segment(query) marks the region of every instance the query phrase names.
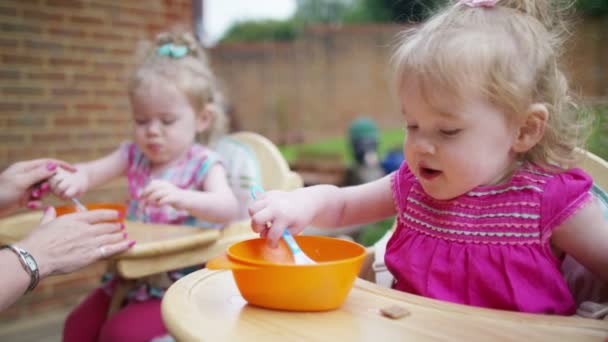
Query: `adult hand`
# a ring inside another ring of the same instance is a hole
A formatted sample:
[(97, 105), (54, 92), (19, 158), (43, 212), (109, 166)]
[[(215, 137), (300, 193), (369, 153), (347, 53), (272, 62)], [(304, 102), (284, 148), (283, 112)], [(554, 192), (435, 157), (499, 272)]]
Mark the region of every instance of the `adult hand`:
[(139, 197), (140, 200), (146, 203), (158, 206), (169, 205), (179, 210), (184, 209), (184, 204), (182, 200), (184, 199), (184, 190), (181, 189), (169, 182), (161, 180), (153, 180), (144, 188)]
[(120, 212), (112, 210), (95, 210), (64, 215), (57, 218), (53, 207), (49, 207), (45, 212), (40, 225), (36, 228), (23, 240), (16, 244), (32, 254), (38, 265), (41, 278), (49, 275), (66, 273), (74, 271), (92, 263), (102, 258), (108, 257), (125, 251), (134, 245), (135, 241), (126, 239), (127, 235), (121, 222), (107, 222), (119, 219)]
[(51, 159), (36, 159), (32, 160), (14, 163), (6, 169), (0, 174), (0, 214), (5, 215), (11, 211), (21, 206), (27, 206), (32, 209), (41, 208), (40, 198), (48, 189), (48, 185), (44, 181), (53, 176), (58, 170), (63, 169), (72, 172), (76, 171), (74, 167), (67, 163), (59, 160)]

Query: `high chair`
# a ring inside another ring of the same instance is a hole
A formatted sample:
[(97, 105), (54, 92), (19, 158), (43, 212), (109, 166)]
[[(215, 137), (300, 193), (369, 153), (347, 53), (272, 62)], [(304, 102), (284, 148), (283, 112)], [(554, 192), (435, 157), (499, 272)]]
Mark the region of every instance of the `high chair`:
[[(258, 236), (251, 229), (249, 220), (245, 219), (247, 204), (243, 199), (249, 200), (248, 188), (253, 184), (261, 182), (266, 189), (276, 189), (289, 190), (303, 186), (302, 178), (296, 173), (291, 171), (286, 161), (272, 142), (259, 134), (251, 132), (238, 132), (223, 138), (218, 143), (217, 149), (224, 160), (231, 186), (237, 197), (242, 201), (241, 220), (232, 223), (221, 230), (203, 230), (190, 227), (169, 225), (151, 224), (126, 221), (126, 229), (130, 238), (136, 240), (137, 244), (130, 250), (111, 259), (111, 268), (127, 281), (121, 283), (115, 291), (110, 309), (110, 313), (119, 308), (126, 294), (136, 280), (171, 270), (202, 264), (223, 251), (233, 243)], [(28, 212), (11, 216), (0, 220), (0, 243), (11, 243), (21, 240), (29, 231), (37, 225), (41, 217), (41, 212)]]
[[(358, 277), (386, 287), (391, 287), (394, 278), (388, 270), (384, 262), (384, 257), (386, 245), (396, 226), (396, 221), (392, 227), (382, 238), (371, 247), (367, 249), (366, 257)], [(588, 151), (579, 149), (577, 152), (582, 156), (578, 166), (590, 175), (594, 181), (594, 185), (591, 192), (604, 206), (604, 211), (608, 217), (608, 195), (604, 189), (608, 189), (608, 162), (596, 155)], [(566, 276), (568, 282), (576, 298), (578, 290), (597, 293), (601, 292), (606, 296), (603, 300), (608, 300), (608, 284), (600, 284), (598, 279), (592, 275), (573, 259), (567, 256), (564, 263), (572, 267), (576, 267), (578, 274), (574, 275), (579, 279), (570, 279)], [(598, 318), (603, 318), (608, 319), (608, 302), (600, 304), (584, 300), (579, 294), (577, 303), (580, 304), (577, 312), (580, 316)], [(573, 289), (573, 287), (578, 287), (582, 289)], [(593, 281), (593, 285), (589, 283)]]

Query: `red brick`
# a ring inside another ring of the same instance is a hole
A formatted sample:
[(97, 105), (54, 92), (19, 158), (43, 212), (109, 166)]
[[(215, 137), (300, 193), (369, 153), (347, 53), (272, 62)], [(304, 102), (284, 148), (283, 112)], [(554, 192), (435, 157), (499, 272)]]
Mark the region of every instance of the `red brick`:
[(87, 53), (94, 54), (104, 53), (106, 49), (102, 46), (97, 45), (95, 46), (71, 45), (71, 50), (81, 52)]
[(123, 35), (114, 33), (100, 32), (93, 32), (92, 35), (93, 40), (98, 41), (96, 40), (109, 41), (127, 41), (127, 38)]
[(1, 7), (0, 8), (0, 15), (7, 16), (16, 16), (17, 12), (15, 8)]
[(26, 148), (21, 147), (13, 149), (8, 149), (8, 159), (13, 161), (22, 160), (32, 159), (50, 156), (50, 152), (47, 148), (43, 148), (38, 146), (26, 145)]
[(72, 66), (78, 66), (82, 67), (86, 65), (88, 63), (84, 60), (75, 59), (63, 58), (50, 58), (49, 60), (49, 64), (53, 66), (61, 67)]
[(125, 65), (125, 64), (117, 62), (96, 62), (93, 67), (97, 70), (101, 69), (104, 70), (108, 70), (112, 71), (119, 72), (124, 69)]
[(85, 32), (83, 30), (71, 29), (50, 28), (48, 31), (51, 35), (67, 37), (68, 38), (81, 38), (85, 36)]
[(29, 103), (27, 109), (28, 111), (34, 113), (61, 113), (66, 111), (67, 109), (66, 105), (62, 104), (52, 103)]
[(72, 79), (76, 82), (82, 82), (101, 83), (107, 81), (107, 77), (105, 76), (94, 74), (75, 74)]
[(71, 140), (69, 135), (65, 133), (37, 133), (32, 135), (32, 141), (34, 144), (38, 143), (59, 142), (66, 143), (70, 141)]
[(127, 29), (131, 30), (135, 30), (143, 28), (143, 24), (138, 22), (117, 19), (112, 21), (112, 27)]
[(46, 0), (46, 4), (49, 6), (56, 7), (66, 7), (72, 9), (78, 9), (83, 7), (83, 4), (81, 0)]
[(25, 142), (25, 138), (23, 135), (19, 134), (13, 134), (4, 132), (0, 132), (0, 143), (2, 144), (13, 143), (11, 144), (19, 143), (23, 143)]
[(18, 41), (15, 39), (8, 39), (0, 38), (0, 47), (6, 47), (8, 48), (13, 47), (17, 47), (18, 45)]
[(25, 19), (32, 19), (38, 21), (56, 21), (58, 22), (63, 20), (63, 15), (58, 13), (51, 13), (43, 11), (37, 10), (25, 10), (23, 15)]
[(66, 77), (64, 73), (54, 72), (41, 72), (37, 73), (28, 73), (28, 79), (33, 80), (41, 80), (58, 81), (65, 80)]
[(2, 55), (2, 61), (4, 64), (17, 65), (39, 65), (43, 63), (43, 59), (38, 57), (27, 56), (21, 55)]
[(0, 32), (3, 32), (4, 34), (9, 33), (23, 33), (40, 34), (42, 31), (40, 27), (20, 24), (4, 23), (0, 23)]
[(5, 113), (16, 112), (21, 111), (24, 107), (25, 106), (21, 103), (1, 102), (0, 103), (0, 113)]
[(17, 80), (21, 78), (21, 72), (13, 70), (0, 70), (0, 80), (4, 81), (7, 80)]
[(42, 95), (44, 94), (44, 90), (45, 89), (36, 87), (14, 86), (6, 86), (2, 88), (2, 90), (3, 94), (8, 95), (16, 95), (31, 96)]
[(54, 119), (53, 123), (57, 126), (71, 126), (69, 127), (78, 126), (83, 127), (89, 124), (89, 119), (86, 117), (81, 116), (75, 117), (70, 117), (62, 116)]
[(104, 20), (100, 18), (88, 16), (78, 16), (75, 15), (71, 16), (70, 21), (77, 24), (82, 24), (89, 25), (94, 24), (99, 25), (104, 23)]
[(130, 49), (126, 49), (114, 48), (116, 49), (112, 49), (111, 52), (113, 55), (122, 56), (132, 56), (134, 55), (134, 51)]
[(74, 88), (58, 88), (52, 90), (52, 95), (57, 96), (83, 96), (87, 94), (87, 91), (82, 89)]
[(26, 48), (32, 49), (43, 50), (47, 50), (50, 52), (55, 52), (62, 51), (64, 47), (61, 43), (59, 43), (51, 41), (40, 41), (26, 40), (25, 45)]
[(113, 97), (126, 96), (126, 90), (96, 90), (95, 93), (96, 96), (102, 96)]
[(106, 104), (96, 103), (87, 103), (85, 104), (77, 104), (76, 106), (76, 110), (80, 112), (100, 111), (104, 111), (108, 109), (108, 107)]
[(47, 123), (47, 119), (43, 116), (39, 115), (29, 115), (25, 116), (21, 116), (14, 118), (7, 118), (7, 126), (10, 127), (35, 128), (42, 128), (46, 127)]

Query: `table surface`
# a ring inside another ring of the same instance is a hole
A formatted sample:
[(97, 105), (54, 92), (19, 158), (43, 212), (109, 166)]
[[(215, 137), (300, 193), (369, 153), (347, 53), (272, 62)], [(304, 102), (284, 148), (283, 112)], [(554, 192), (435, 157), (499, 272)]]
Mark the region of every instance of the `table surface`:
[[(389, 289), (358, 278), (345, 303), (337, 310), (325, 312), (304, 313), (270, 310), (248, 305), (239, 293), (230, 271), (199, 270), (181, 279), (172, 285), (165, 295), (162, 305), (163, 319), (171, 334), (179, 340), (226, 341), (318, 341), (339, 338), (343, 341), (463, 340), (472, 341), (508, 340), (561, 341), (605, 341), (608, 336), (608, 322), (574, 317), (525, 314), (479, 308), (442, 302)], [(397, 319), (391, 319), (380, 315), (380, 309), (396, 304), (410, 312), (407, 316)]]

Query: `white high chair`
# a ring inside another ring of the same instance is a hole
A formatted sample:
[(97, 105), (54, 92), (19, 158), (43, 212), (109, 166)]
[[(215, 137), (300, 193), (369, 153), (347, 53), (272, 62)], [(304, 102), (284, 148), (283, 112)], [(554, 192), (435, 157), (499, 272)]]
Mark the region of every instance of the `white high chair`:
[[(570, 257), (566, 255), (566, 259), (564, 262), (569, 268), (576, 269), (576, 274), (566, 275), (567, 282), (573, 291), (578, 304), (584, 304), (579, 306), (578, 314), (587, 317), (599, 318), (600, 317), (592, 317), (601, 311), (608, 320), (608, 302), (601, 304), (587, 302), (578, 292), (591, 293), (597, 296), (601, 295), (608, 296), (608, 284), (604, 284)], [(386, 287), (391, 287), (394, 278), (388, 270), (384, 262), (384, 256), (387, 243), (395, 228), (395, 223), (391, 229), (377, 242), (373, 246), (368, 248), (365, 260), (360, 272), (359, 277)], [(577, 150), (582, 156), (579, 167), (592, 176), (595, 184), (592, 192), (597, 192), (599, 188), (604, 189), (608, 189), (608, 162), (588, 151), (582, 150)], [(608, 217), (608, 197), (602, 199), (594, 193), (605, 206), (606, 217)], [(608, 297), (602, 297), (604, 301), (608, 300)]]

